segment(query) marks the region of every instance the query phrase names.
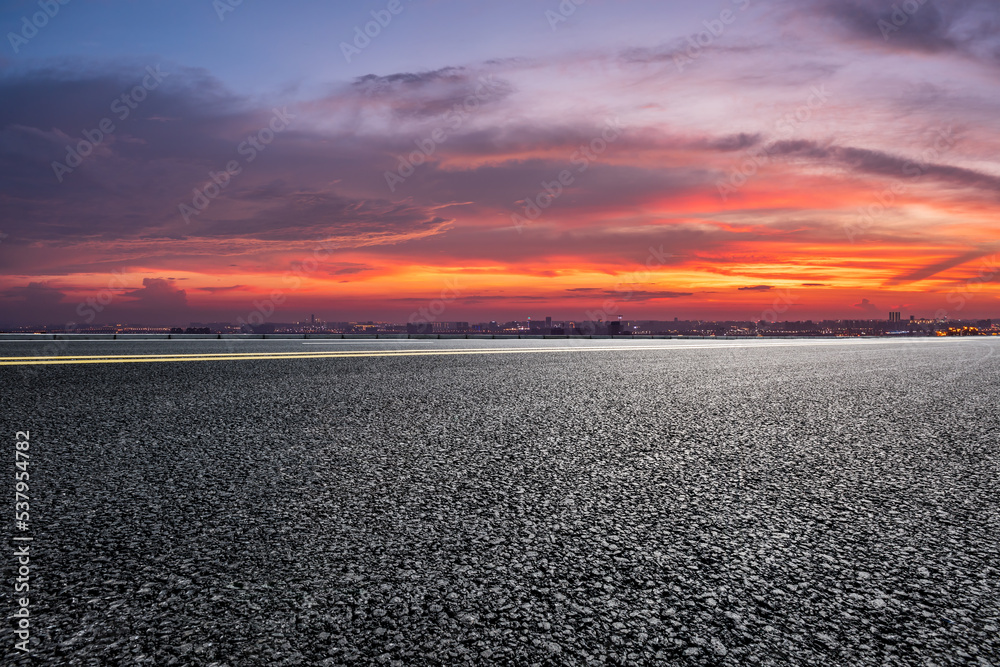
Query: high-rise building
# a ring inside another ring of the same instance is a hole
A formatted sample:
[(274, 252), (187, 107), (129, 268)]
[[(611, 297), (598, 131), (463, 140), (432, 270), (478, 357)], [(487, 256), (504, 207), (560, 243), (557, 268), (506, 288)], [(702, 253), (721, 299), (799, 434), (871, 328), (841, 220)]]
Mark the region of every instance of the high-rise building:
[(901, 312), (897, 311), (890, 311), (889, 316), (889, 323), (897, 323), (901, 321)]

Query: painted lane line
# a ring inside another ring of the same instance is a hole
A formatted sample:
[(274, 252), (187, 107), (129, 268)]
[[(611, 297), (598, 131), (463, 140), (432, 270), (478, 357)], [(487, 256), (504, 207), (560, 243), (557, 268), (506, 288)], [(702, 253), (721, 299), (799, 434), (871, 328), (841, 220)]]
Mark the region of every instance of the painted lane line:
[(598, 352), (672, 350), (677, 351), (695, 349), (802, 347), (843, 343), (822, 341), (803, 342), (762, 345), (756, 344), (645, 345), (639, 346), (588, 346), (549, 348), (545, 347), (508, 349), (468, 348), (433, 350), (346, 350), (331, 352), (224, 353), (157, 355), (119, 355), (28, 357), (0, 357), (0, 366), (31, 365), (62, 365), (108, 363), (154, 363), (198, 361), (272, 360), (291, 359), (349, 358), (463, 355), (500, 354), (521, 354), (563, 352)]
[[(840, 345), (844, 346), (881, 344), (877, 341), (829, 340), (779, 342), (762, 344), (756, 341), (750, 344), (721, 342), (683, 344), (587, 345), (556, 347), (506, 348), (444, 348), (440, 350), (352, 350), (337, 351), (336, 355), (403, 355), (429, 353), (464, 353), (468, 352), (495, 353), (562, 351), (579, 350), (583, 351), (648, 350), (722, 349), (741, 348), (808, 347), (822, 345)], [(0, 361), (28, 361), (86, 359), (126, 359), (194, 357), (198, 358), (265, 357), (271, 358), (290, 357), (300, 357), (304, 355), (327, 355), (327, 352), (274, 351), (270, 352), (227, 352), (223, 353), (145, 354), (121, 355), (112, 354), (0, 357)], [(908, 342), (902, 344), (914, 345), (924, 341)], [(927, 339), (935, 342), (941, 339)], [(970, 338), (963, 342), (973, 342)]]
[(301, 343), (305, 345), (348, 344), (434, 344), (438, 340), (412, 340), (402, 339), (394, 340), (387, 339), (383, 340), (340, 340), (318, 341), (308, 341)]

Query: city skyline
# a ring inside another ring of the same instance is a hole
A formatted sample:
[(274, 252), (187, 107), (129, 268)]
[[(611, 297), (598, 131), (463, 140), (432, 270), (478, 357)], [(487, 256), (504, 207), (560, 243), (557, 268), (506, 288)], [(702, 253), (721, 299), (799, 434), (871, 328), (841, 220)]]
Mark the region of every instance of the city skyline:
[(1000, 72), (1000, 8), (989, 2), (778, 1), (728, 0), (720, 3), (562, 2), (470, 6), (456, 1), (282, 4), (184, 1), (165, 3), (6, 3), (2, 9), (0, 144), (0, 326), (118, 320), (154, 325), (253, 317), (283, 322), (304, 312), (350, 313), (350, 319), (405, 322), (425, 311), (447, 320), (512, 319), (547, 310), (569, 320), (625, 312), (638, 319), (756, 320), (773, 311), (779, 320), (884, 318), (889, 311), (961, 319), (990, 318), (1000, 311), (995, 213), (1000, 185), (1000, 98), (993, 83)]
[(953, 318), (901, 317), (899, 311), (892, 311), (883, 319), (759, 320), (649, 320), (621, 317), (606, 319), (564, 319), (550, 316), (515, 320), (455, 321), (416, 318), (406, 322), (325, 319), (312, 314), (295, 321), (270, 321), (260, 315), (235, 321), (191, 322), (185, 326), (153, 326), (131, 322), (40, 324), (0, 328), (0, 333), (107, 334), (171, 333), (176, 334), (421, 334), (483, 334), (568, 336), (591, 335), (712, 335), (735, 336), (760, 335), (819, 335), (836, 336), (851, 335), (876, 336), (901, 334), (918, 335), (1000, 335), (1000, 322), (990, 318), (961, 319)]

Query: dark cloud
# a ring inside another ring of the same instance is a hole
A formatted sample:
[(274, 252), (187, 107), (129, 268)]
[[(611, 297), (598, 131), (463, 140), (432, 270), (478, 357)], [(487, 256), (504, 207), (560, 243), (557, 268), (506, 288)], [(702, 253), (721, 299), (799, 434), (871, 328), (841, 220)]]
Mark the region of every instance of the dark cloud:
[(356, 78), (350, 89), (363, 96), (364, 104), (388, 109), (399, 119), (415, 118), (427, 120), (437, 116), (452, 118), (459, 115), (479, 112), (482, 107), (496, 104), (506, 99), (515, 90), (510, 82), (495, 76), (492, 70), (476, 70), (454, 67), (447, 67), (438, 70), (420, 73), (398, 73), (382, 76), (372, 74)]
[(237, 284), (238, 285), (226, 286), (221, 286), (199, 287), (195, 289), (211, 293), (217, 293), (240, 290), (246, 286)]
[(667, 226), (647, 225), (637, 229), (619, 230), (612, 225), (581, 230), (563, 230), (545, 225), (542, 219), (537, 226), (528, 225), (519, 232), (506, 221), (501, 220), (497, 228), (471, 227), (457, 227), (442, 235), (430, 236), (380, 248), (380, 253), (389, 256), (412, 257), (437, 257), (441, 261), (487, 261), (519, 266), (524, 270), (540, 268), (550, 269), (563, 263), (571, 264), (577, 261), (607, 262), (610, 271), (643, 271), (651, 248), (658, 249), (658, 266), (672, 266), (684, 264), (694, 251), (723, 250), (732, 242), (764, 237), (695, 224), (678, 224)]
[[(39, 242), (55, 245), (142, 239), (153, 241), (213, 238), (285, 240), (339, 237), (346, 247), (354, 235), (364, 244), (398, 235), (404, 238), (446, 225), (446, 219), (416, 204), (395, 204), (381, 198), (346, 194), (343, 190), (373, 190), (386, 194), (379, 162), (386, 160), (378, 138), (364, 143), (351, 134), (332, 135), (294, 126), (295, 120), (250, 160), (239, 148), (274, 119), (274, 107), (253, 107), (243, 98), (228, 94), (216, 82), (197, 70), (174, 70), (121, 122), (110, 105), (142, 77), (143, 69), (121, 68), (112, 72), (71, 75), (61, 71), (37, 71), (0, 77), (0, 198), (4, 201), (4, 229), (22, 245)], [(51, 163), (66, 161), (67, 146), (75, 146), (105, 118), (112, 118), (116, 129), (103, 137), (95, 150), (59, 182)], [(218, 188), (211, 180), (235, 159), (241, 170)], [(200, 210), (195, 208), (196, 193), (213, 187), (215, 195)], [(200, 212), (182, 216), (181, 204)], [(331, 189), (331, 180), (339, 180), (341, 192)], [(284, 110), (296, 117), (298, 110)]]
[(770, 285), (755, 285), (751, 286), (741, 287), (737, 289), (740, 291), (768, 291), (774, 288)]
[(762, 134), (758, 134), (738, 133), (740, 134), (726, 136), (713, 139), (708, 141), (707, 145), (709, 149), (727, 152), (743, 150), (759, 144), (762, 138)]
[(784, 156), (789, 155), (793, 156), (820, 159), (829, 157), (831, 153), (830, 148), (809, 140), (783, 140), (774, 142), (767, 147), (767, 154), (771, 156)]
[(636, 300), (641, 301), (661, 299), (672, 299), (693, 296), (694, 292), (662, 291), (648, 291), (640, 290), (636, 291), (624, 290), (613, 292), (607, 292), (608, 296), (623, 296), (629, 300)]
[[(378, 199), (354, 199), (327, 192), (309, 191), (279, 183), (268, 185), (267, 193), (236, 191), (219, 209), (213, 217), (195, 221), (190, 225), (189, 234), (193, 237), (252, 238), (275, 241), (338, 239), (343, 246), (383, 241), (413, 234), (428, 233), (445, 228), (451, 221), (428, 212), (425, 208)], [(261, 202), (254, 212), (235, 219), (226, 215), (227, 210), (240, 208), (240, 201)]]
[(0, 293), (0, 323), (9, 325), (14, 323), (39, 325), (60, 324), (67, 321), (72, 315), (73, 304), (65, 303), (66, 295), (63, 291), (44, 282), (30, 282), (26, 285), (11, 287)]
[[(1000, 192), (1000, 177), (987, 173), (935, 162), (925, 162), (870, 149), (824, 145), (804, 140), (775, 142), (767, 147), (768, 155), (801, 158), (833, 162), (852, 171), (904, 179), (916, 179), (924, 177), (959, 186), (987, 190), (995, 194)], [(942, 137), (946, 142), (939, 148), (928, 149), (930, 154), (940, 159), (951, 148), (954, 138)]]
[[(18, 275), (59, 275), (124, 267), (157, 267), (157, 275), (194, 266), (207, 273), (221, 266), (257, 271), (280, 271), (300, 250), (305, 257), (314, 244), (332, 239), (338, 248), (372, 248), (390, 266), (420, 259), (441, 266), (475, 265), (477, 259), (508, 267), (507, 272), (538, 277), (594, 261), (606, 266), (608, 275), (644, 267), (650, 246), (671, 250), (657, 266), (696, 264), (706, 271), (758, 242), (843, 239), (843, 229), (825, 220), (788, 220), (788, 210), (713, 211), (714, 202), (693, 214), (670, 211), (676, 199), (705, 191), (713, 193), (720, 155), (763, 145), (767, 135), (734, 130), (747, 125), (716, 125), (718, 134), (671, 135), (660, 129), (629, 128), (584, 172), (573, 172), (575, 180), (540, 217), (518, 233), (509, 216), (573, 165), (573, 153), (601, 134), (603, 118), (574, 114), (544, 123), (525, 113), (507, 116), (504, 104), (513, 88), (503, 82), (477, 118), (460, 127), (392, 193), (383, 176), (444, 120), (442, 115), (476, 89), (483, 72), (459, 68), (363, 77), (307, 110), (290, 109), (301, 117), (250, 162), (243, 162), (236, 146), (268, 123), (273, 108), (229, 93), (202, 72), (178, 69), (80, 166), (58, 183), (50, 162), (64, 159), (67, 146), (109, 114), (109, 103), (136, 82), (131, 67), (120, 71), (71, 75), (53, 70), (0, 78), (0, 199), (8, 238), (0, 247), (0, 260)], [(793, 161), (816, 160), (859, 174), (903, 176), (908, 166), (942, 182), (997, 191), (997, 177), (940, 163), (915, 165), (891, 153), (805, 141), (770, 143), (770, 154)], [(188, 312), (187, 294), (168, 278), (148, 278), (141, 287), (120, 293), (104, 315), (129, 320), (177, 322)], [(240, 159), (242, 169), (186, 224), (178, 210), (230, 160)], [(692, 293), (650, 289), (591, 289), (570, 293), (577, 298), (677, 299)], [(316, 275), (348, 277), (378, 270), (378, 265), (344, 263), (331, 256)], [(364, 120), (376, 114), (386, 125), (342, 122), (344, 107)], [(243, 285), (189, 289), (221, 294)], [(26, 306), (29, 299), (13, 292), (2, 297)], [(771, 286), (759, 285), (740, 289), (765, 292)]]
[(24, 286), (10, 288), (2, 293), (3, 298), (14, 299), (26, 303), (49, 306), (61, 303), (65, 297), (65, 293), (58, 289), (50, 286), (42, 282), (31, 282)]
[(419, 73), (398, 73), (382, 76), (371, 74), (358, 77), (354, 80), (353, 86), (363, 89), (366, 93), (380, 92), (399, 87), (406, 87), (413, 88), (425, 86), (431, 83), (465, 81), (469, 78), (467, 69), (459, 67), (446, 67), (436, 70)]
[[(470, 125), (451, 135), (436, 155), (391, 193), (383, 175), (398, 166), (398, 156), (410, 153), (427, 128), (412, 132), (405, 129), (380, 135), (314, 130), (305, 120), (279, 135), (249, 163), (236, 150), (248, 134), (266, 126), (273, 113), (227, 93), (202, 72), (176, 70), (106, 142), (107, 154), (92, 156), (58, 184), (50, 160), (63, 158), (66, 145), (108, 113), (108, 103), (133, 81), (121, 73), (73, 78), (61, 73), (37, 72), (28, 77), (0, 79), (0, 93), (9, 101), (0, 112), (0, 191), (10, 223), (3, 226), (26, 248), (33, 242), (55, 247), (86, 240), (97, 243), (178, 241), (177, 251), (157, 250), (156, 257), (180, 267), (184, 248), (197, 241), (232, 242), (234, 255), (247, 240), (286, 243), (334, 239), (340, 248), (396, 244), (410, 252), (433, 245), (448, 256), (543, 257), (555, 242), (570, 252), (634, 256), (648, 238), (619, 234), (613, 229), (553, 237), (532, 232), (501, 239), (489, 237), (494, 230), (510, 226), (509, 215), (522, 211), (518, 203), (539, 193), (540, 183), (553, 181), (564, 169), (576, 169), (573, 154), (603, 132), (602, 120), (552, 127), (510, 122), (476, 130)], [(711, 186), (713, 172), (696, 164), (641, 166), (641, 156), (674, 150), (735, 151), (761, 143), (759, 134), (741, 133), (692, 139), (645, 130), (625, 131), (561, 196), (538, 222), (540, 226), (617, 210)], [(440, 88), (477, 80), (475, 71), (450, 68), (435, 72), (363, 78), (386, 89), (380, 96), (402, 100), (436, 95)], [(184, 220), (178, 206), (194, 207), (195, 192), (211, 185), (210, 175), (235, 158), (241, 160), (241, 169), (200, 212)], [(684, 249), (717, 242), (693, 228), (666, 232)], [(461, 214), (492, 221), (490, 228), (471, 235), (458, 234), (455, 222)], [(86, 270), (77, 260), (66, 257), (49, 271)], [(480, 164), (445, 168), (438, 160), (486, 160)], [(28, 254), (3, 252), (14, 264), (26, 265)], [(119, 245), (112, 252), (126, 262), (131, 250)], [(788, 153), (804, 150), (789, 143), (780, 149)], [(86, 259), (97, 269), (102, 260), (92, 255)], [(197, 261), (211, 263), (224, 259), (222, 255)], [(430, 244), (428, 236), (449, 236)]]
[(612, 290), (600, 288), (571, 288), (563, 291), (575, 297), (576, 296), (642, 300), (663, 299), (670, 299), (693, 296), (693, 292), (683, 292), (664, 290), (637, 290), (629, 289), (627, 285), (621, 285), (618, 289)]
[[(573, 302), (584, 301), (583, 308), (588, 303), (598, 304), (608, 299), (624, 302), (643, 302), (664, 299), (675, 299), (693, 296), (693, 292), (659, 291), (631, 291), (627, 289), (618, 289), (594, 288), (583, 290), (568, 289), (559, 294), (517, 295), (509, 295), (504, 293), (463, 295), (456, 297), (453, 301), (458, 305), (498, 302), (564, 302), (569, 301)], [(392, 301), (411, 303), (426, 303), (426, 299), (398, 298)]]
[(177, 288), (172, 280), (163, 278), (144, 278), (142, 288), (125, 291), (122, 296), (132, 300), (131, 304), (138, 307), (161, 308), (170, 308), (185, 307), (187, 303), (187, 296), (185, 290)]
[(867, 298), (863, 298), (860, 303), (854, 304), (853, 308), (861, 310), (867, 313), (872, 314), (880, 313), (882, 311)]
[[(508, 295), (502, 294), (482, 294), (462, 295), (455, 297), (452, 301), (457, 305), (487, 303), (504, 301), (525, 302), (546, 302), (551, 300), (551, 296), (541, 295)], [(395, 302), (426, 305), (428, 300), (426, 298), (404, 297), (399, 297), (386, 300)]]
[(327, 275), (354, 275), (375, 270), (375, 267), (359, 264), (341, 264), (327, 269)]
[[(811, 4), (818, 14), (833, 18), (847, 35), (864, 43), (889, 50), (928, 53), (955, 53), (995, 63), (1000, 62), (996, 55), (996, 40), (1000, 33), (1000, 6), (991, 0), (913, 0), (906, 2), (895, 0), (817, 0)], [(804, 3), (796, 2), (794, 11), (800, 11)]]
[(848, 30), (861, 38), (921, 51), (936, 52), (956, 49), (957, 43), (949, 34), (954, 18), (945, 15), (933, 1), (929, 0), (921, 5), (915, 1), (911, 4), (919, 8), (912, 15), (901, 8), (904, 3), (879, 0), (872, 1), (850, 0), (826, 0), (818, 4), (821, 10), (836, 19)]
[(885, 281), (885, 286), (895, 286), (920, 281), (934, 276), (949, 269), (957, 267), (990, 254), (996, 250), (976, 250), (910, 271)]
[(113, 295), (111, 300), (105, 308), (102, 300), (102, 307), (78, 309), (85, 325), (119, 322), (128, 323), (136, 323), (140, 322), (158, 326), (167, 325), (178, 325), (187, 323), (192, 311), (187, 301), (187, 294), (185, 290), (178, 288), (173, 280), (166, 278), (143, 278), (142, 287), (126, 289)]
[[(741, 54), (745, 56), (761, 52), (764, 47), (753, 44), (730, 45), (714, 43), (707, 47), (693, 48), (687, 37), (681, 38), (653, 47), (638, 47), (626, 49), (620, 53), (619, 57), (622, 62), (632, 65), (648, 65), (668, 62), (672, 64), (681, 62), (683, 68), (694, 67), (700, 57), (707, 51), (714, 51), (735, 55)], [(702, 31), (705, 28), (698, 26)]]

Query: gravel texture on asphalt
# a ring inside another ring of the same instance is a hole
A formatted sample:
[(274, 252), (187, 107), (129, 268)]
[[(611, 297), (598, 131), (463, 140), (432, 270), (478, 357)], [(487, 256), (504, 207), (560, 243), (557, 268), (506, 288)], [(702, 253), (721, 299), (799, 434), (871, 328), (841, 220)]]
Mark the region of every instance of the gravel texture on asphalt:
[[(503, 355), (205, 362), (2, 368), (2, 421), (12, 470), (15, 430), (31, 430), (32, 640), (34, 665), (282, 665), (389, 664), (1000, 665), (1000, 450), (1000, 341), (964, 340), (945, 344), (809, 345)], [(117, 353), (212, 351), (206, 344), (117, 344)], [(1, 559), (8, 609), (13, 609), (14, 558)], [(0, 655), (5, 665), (18, 659), (9, 628)], [(108, 344), (78, 344), (70, 353), (106, 353)], [(283, 343), (249, 349), (299, 350), (300, 344)], [(12, 474), (3, 495), (14, 511)], [(4, 357), (27, 349), (7, 344)]]

